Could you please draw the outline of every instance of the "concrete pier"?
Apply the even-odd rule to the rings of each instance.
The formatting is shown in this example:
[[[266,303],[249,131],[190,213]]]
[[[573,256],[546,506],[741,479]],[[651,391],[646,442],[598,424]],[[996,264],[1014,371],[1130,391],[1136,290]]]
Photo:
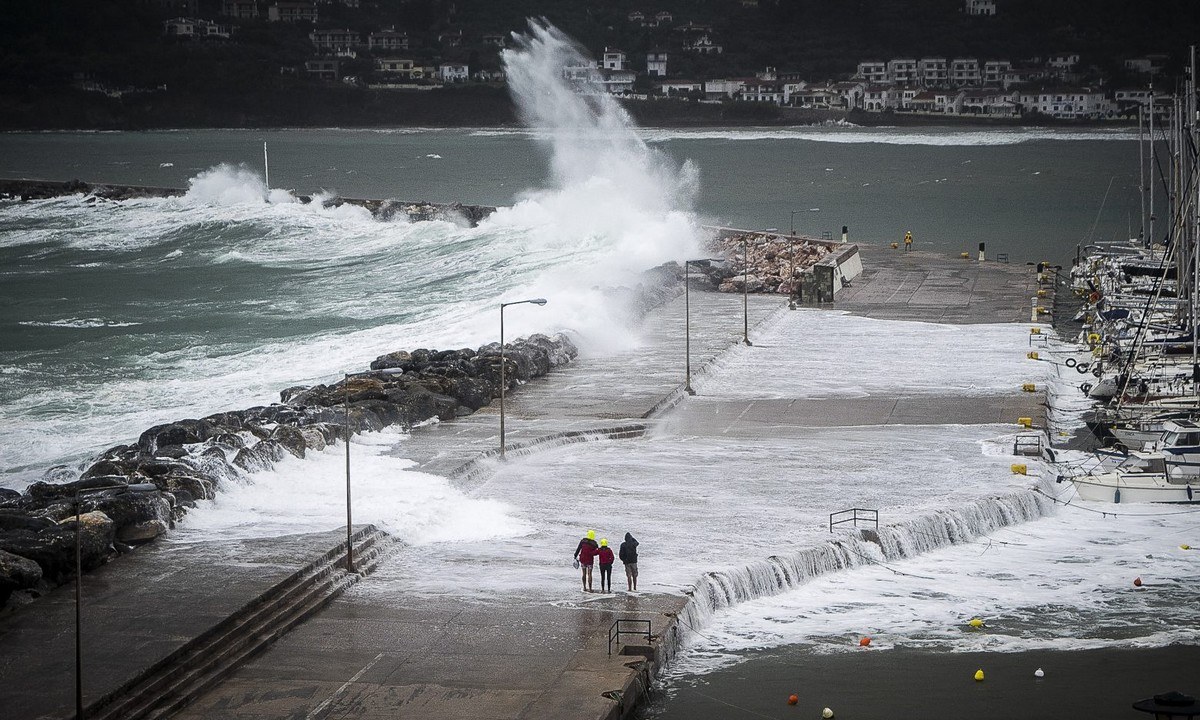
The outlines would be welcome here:
[[[487,603],[452,597],[413,597],[385,566],[180,711],[178,717],[295,718],[615,718],[625,716],[637,702],[649,676],[669,657],[675,619],[688,597],[676,593],[588,594],[579,592],[577,572],[565,572],[561,598],[509,597]],[[940,396],[804,401],[785,398],[722,403],[717,414],[688,401],[681,388],[684,380],[684,304],[681,296],[649,315],[629,345],[612,352],[596,352],[521,388],[507,399],[506,420],[510,454],[587,438],[589,434],[631,437],[670,421],[698,435],[763,434],[803,438],[806,426],[911,423],[932,415],[940,422],[995,423],[1038,403],[1036,397],[1015,392],[982,401]],[[85,656],[85,691],[90,700],[112,690],[131,672],[111,673],[97,669],[120,656],[127,665],[153,664],[155,655],[139,653],[117,619],[148,614],[155,619],[141,630],[152,637],[184,638],[199,631],[169,613],[220,612],[252,598],[270,582],[261,564],[245,565],[246,573],[263,573],[263,580],[245,580],[236,556],[208,567],[192,557],[173,566],[169,585],[159,585],[168,565],[149,570],[136,562],[159,551],[148,547],[93,576],[115,589],[103,604],[88,603],[83,626],[93,653]],[[1027,322],[1033,269],[870,248],[864,255],[865,273],[841,291],[833,308],[877,317],[944,322]],[[34,606],[0,620],[0,641],[7,648],[0,666],[0,707],[42,692],[53,699],[17,717],[65,717],[71,713],[70,624],[59,628],[57,644],[47,648],[35,628],[67,623],[70,615],[46,615]],[[488,476],[499,443],[495,404],[468,417],[418,430],[398,450],[426,471],[453,478],[466,490]],[[742,338],[742,296],[693,291],[691,298],[692,370],[696,376]],[[626,636],[609,656],[609,632],[616,619],[649,620],[653,636],[648,654],[621,654],[621,646],[646,644]],[[750,337],[787,310],[784,296],[750,296]],[[39,601],[55,608],[72,607],[69,585]],[[521,573],[519,561],[503,568],[479,567],[476,577],[484,585],[492,572]],[[400,563],[415,549],[400,549],[389,562]],[[224,601],[208,600],[199,585]]]

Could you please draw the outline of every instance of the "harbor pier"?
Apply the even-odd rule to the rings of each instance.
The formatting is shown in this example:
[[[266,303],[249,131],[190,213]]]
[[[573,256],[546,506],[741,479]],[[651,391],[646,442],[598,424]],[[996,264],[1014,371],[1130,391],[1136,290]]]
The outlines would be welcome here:
[[[395,570],[420,549],[382,542],[375,572],[319,602],[296,622],[160,715],[187,718],[463,717],[607,719],[627,716],[644,695],[647,680],[669,659],[682,632],[677,619],[689,601],[688,595],[657,588],[648,569],[641,594],[582,594],[564,547],[560,593],[551,597],[539,592],[468,599],[411,593]],[[981,400],[939,395],[807,400],[784,398],[707,402],[703,412],[682,393],[684,304],[679,296],[645,317],[638,343],[604,356],[586,356],[522,387],[506,401],[510,462],[540,449],[593,439],[637,437],[669,427],[702,437],[767,434],[803,441],[808,428],[829,425],[955,423],[1011,423],[1038,410],[1039,397],[1019,390]],[[256,542],[254,551],[224,553],[218,541],[203,562],[174,553],[172,538],[83,578],[84,705],[96,707],[144,674],[187,660],[178,650],[222,623],[227,615],[276,595],[277,581],[305,567],[333,543],[333,533]],[[865,248],[862,275],[840,290],[830,309],[871,317],[960,324],[1026,322],[1036,282],[1031,268]],[[69,623],[72,590],[68,585],[0,620],[0,641],[7,648],[0,679],[5,707],[20,707],[24,718],[68,717],[73,706],[70,663],[74,640]],[[693,291],[691,317],[693,374],[703,376],[742,341],[743,311],[758,353],[782,352],[778,342],[794,314],[783,295],[765,294],[729,294]],[[452,478],[466,492],[479,487],[496,469],[498,410],[490,405],[468,417],[415,430],[399,450],[425,471]],[[650,621],[650,637],[624,636],[609,646],[616,620]],[[477,567],[471,574],[483,588],[492,572],[523,573],[521,562],[501,567]],[[192,587],[203,587],[219,601],[197,600]],[[154,618],[130,631],[131,618]],[[652,557],[652,565],[671,563],[672,557]]]

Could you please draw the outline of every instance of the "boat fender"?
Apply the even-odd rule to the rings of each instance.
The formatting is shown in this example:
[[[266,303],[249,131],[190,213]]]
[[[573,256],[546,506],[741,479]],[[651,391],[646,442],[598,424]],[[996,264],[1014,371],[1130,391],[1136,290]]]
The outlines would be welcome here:
[[[1064,364],[1068,367],[1075,367],[1077,363],[1077,359],[1070,357],[1065,360]]]
[[[1091,383],[1084,382],[1080,387],[1081,391],[1086,394],[1089,393],[1092,388],[1093,387]]]
[[[1087,340],[1088,344],[1098,344],[1101,340],[1101,336],[1097,333],[1088,333]]]
[[[1192,488],[1189,483],[1186,487],[1186,491],[1187,497],[1189,502],[1193,500],[1193,492]]]
[[[1091,292],[1088,299],[1092,303],[1097,303],[1100,299],[1100,294],[1097,292]]]
[[[1099,367],[1097,367],[1092,370],[1093,377],[1094,376],[1099,379],[1102,375],[1102,369]]]
[[[1079,363],[1076,367],[1077,372],[1081,374],[1086,374],[1090,366],[1089,363]]]
[[[1120,487],[1114,489],[1114,501],[1113,499],[1114,504],[1118,504],[1121,502],[1121,498]]]
[[[1056,484],[1060,484],[1063,483],[1066,478],[1062,475],[1057,475],[1056,478]]]
[[[1056,462],[1056,454],[1052,448],[1047,447],[1045,450],[1046,455],[1050,462]]]

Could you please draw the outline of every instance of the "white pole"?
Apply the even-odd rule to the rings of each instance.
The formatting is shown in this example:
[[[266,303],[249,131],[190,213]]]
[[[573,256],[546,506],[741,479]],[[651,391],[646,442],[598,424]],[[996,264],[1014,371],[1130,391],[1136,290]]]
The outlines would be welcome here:
[[[264,180],[268,194],[270,190],[269,169],[267,146],[267,142],[263,141],[264,165]]]

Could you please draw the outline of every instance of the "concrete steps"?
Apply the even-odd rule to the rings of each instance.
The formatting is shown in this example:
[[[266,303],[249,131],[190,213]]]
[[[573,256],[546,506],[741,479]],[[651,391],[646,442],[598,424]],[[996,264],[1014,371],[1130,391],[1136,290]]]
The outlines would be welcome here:
[[[320,557],[245,605],[238,611],[86,709],[85,716],[94,720],[155,720],[168,717],[219,682],[240,665],[326,605],[346,589],[374,570],[395,541],[386,533],[373,526],[367,526],[352,534],[356,573],[347,573],[344,568],[346,543],[341,542]]]

